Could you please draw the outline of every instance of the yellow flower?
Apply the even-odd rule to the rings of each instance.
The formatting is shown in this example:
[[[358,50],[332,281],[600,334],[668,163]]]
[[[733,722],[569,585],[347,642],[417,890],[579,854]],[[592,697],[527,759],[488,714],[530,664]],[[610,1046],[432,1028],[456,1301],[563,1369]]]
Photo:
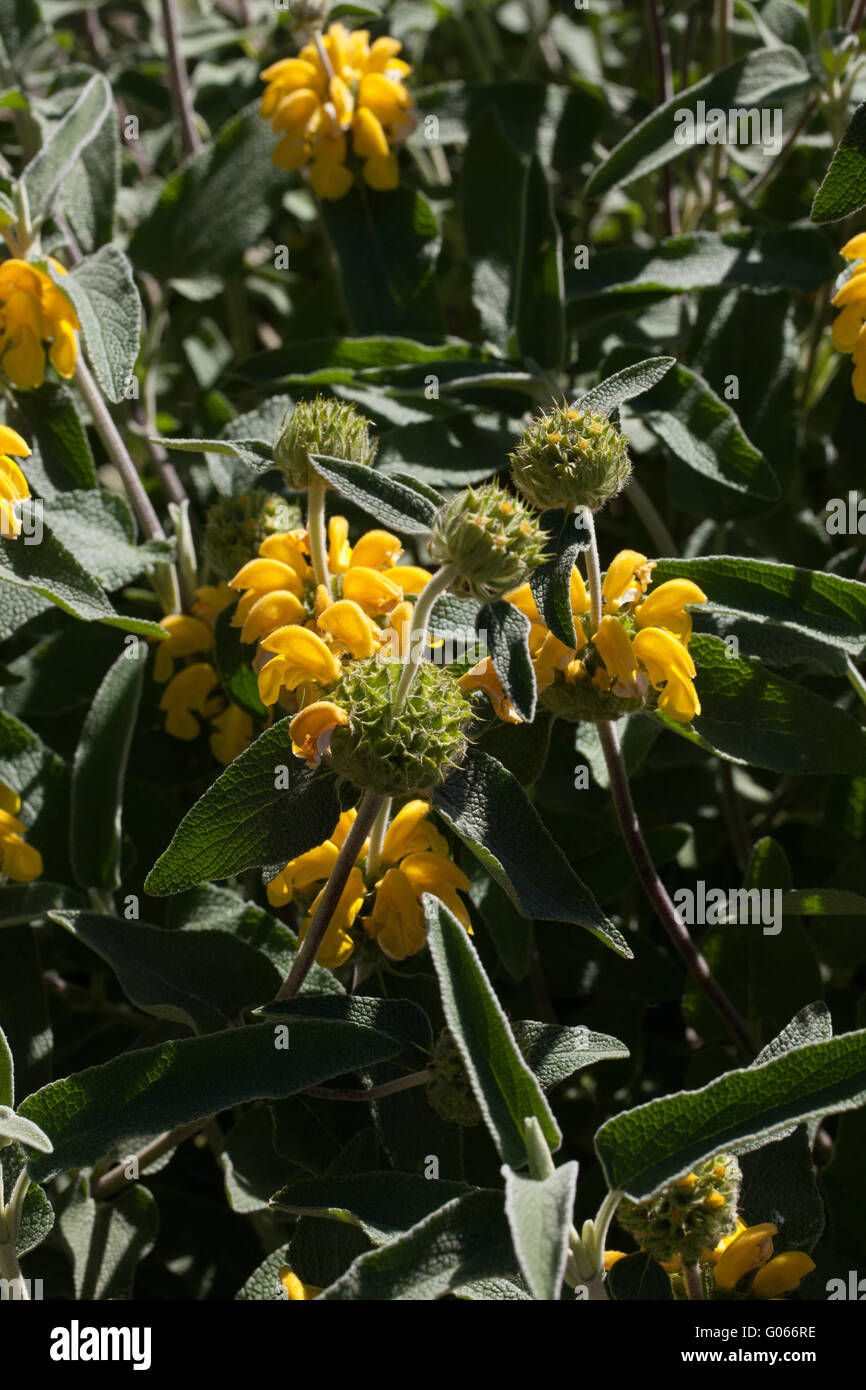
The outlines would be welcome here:
[[[750,1227],[742,1226],[715,1263],[714,1274],[716,1287],[725,1292],[731,1292],[743,1277],[756,1270],[748,1291],[753,1298],[774,1299],[794,1290],[805,1276],[815,1268],[814,1262],[805,1253],[792,1251],[773,1256],[773,1238],[777,1233],[777,1227],[770,1222]]]
[[[744,1229],[727,1247],[716,1263],[714,1270],[716,1287],[725,1291],[731,1291],[743,1276],[764,1264],[773,1254],[772,1237],[778,1233],[778,1228],[773,1223],[764,1223]]]
[[[671,632],[685,644],[689,640],[692,630],[692,618],[685,605],[707,602],[707,597],[698,586],[689,579],[679,578],[664,582],[652,591],[635,610],[635,622],[639,628],[652,627],[662,628]]]
[[[0,362],[7,378],[18,389],[36,388],[42,385],[45,373],[46,357],[45,344],[49,345],[48,358],[59,375],[69,379],[74,373],[77,354],[76,330],[80,328],[76,313],[71,304],[45,272],[21,259],[13,258],[0,264]],[[65,274],[65,268],[51,257],[51,264],[58,273]]]
[[[347,960],[356,946],[351,930],[368,895],[373,894],[369,910],[359,923],[390,959],[401,960],[423,948],[426,938],[421,896],[427,892],[437,895],[471,933],[470,917],[458,893],[469,889],[469,880],[448,857],[446,840],[429,821],[430,803],[417,798],[404,805],[393,818],[382,843],[381,860],[371,881],[367,864],[369,844],[362,846],[318,957],[319,963],[333,968]],[[306,897],[316,885],[326,883],[356,814],[354,810],[343,814],[328,841],[292,861],[267,886],[267,898],[273,907],[286,906],[295,896]],[[320,730],[330,733],[336,708],[323,701],[300,712],[290,725],[294,744],[302,738],[314,745]],[[321,897],[320,891],[310,904],[299,934],[303,940]]]
[[[334,728],[347,725],[349,721],[346,711],[329,701],[318,701],[304,707],[292,720],[289,727],[293,753],[298,757],[303,758],[312,769],[318,767],[327,748]]]
[[[478,689],[483,690],[488,696],[498,717],[506,722],[517,724],[523,722],[514,709],[513,705],[504,692],[501,681],[489,657],[485,657],[462,676],[457,683],[465,693]]]
[[[0,871],[15,882],[26,883],[38,878],[43,873],[43,861],[39,851],[25,842],[25,825],[16,817],[21,805],[20,797],[4,783],[0,782]]]
[[[229,704],[226,709],[212,720],[214,731],[208,740],[212,752],[219,762],[227,766],[252,743],[254,728],[253,720],[250,715],[235,704]]]
[[[649,674],[650,681],[660,693],[658,704],[661,711],[679,722],[689,723],[700,711],[701,707],[692,678],[696,675],[694,664],[685,647],[664,628],[650,627],[641,629],[635,636],[632,649]]]
[[[213,645],[212,630],[202,620],[183,614],[169,614],[160,620],[160,626],[170,634],[166,639],[158,640],[154,669],[154,679],[163,685],[173,674],[175,660],[210,651]]]
[[[198,587],[195,591],[196,601],[192,606],[193,614],[212,629],[217,618],[222,611],[235,601],[235,596],[227,583],[222,583],[218,585],[206,585]]]
[[[778,1254],[756,1273],[750,1289],[752,1296],[762,1299],[774,1299],[797,1288],[801,1280],[816,1267],[814,1261],[803,1252],[791,1251]]]
[[[269,537],[260,545],[258,557],[246,563],[230,582],[230,588],[244,591],[232,619],[232,626],[240,626],[242,642],[259,642],[261,653],[272,657],[264,662],[256,658],[262,702],[271,706],[286,692],[299,691],[294,708],[311,698],[306,685],[328,685],[338,677],[341,658],[364,659],[384,646],[399,657],[407,640],[413,610],[403,596],[419,594],[431,577],[427,569],[397,564],[403,549],[398,537],[384,530],[368,530],[352,547],[346,517],[333,516],[328,523],[328,566],[335,596],[322,585],[314,588],[307,533],[299,530]],[[289,636],[292,631],[306,633],[302,638]],[[387,627],[374,620],[391,618]],[[292,652],[301,653],[297,661],[290,660]]]
[[[18,465],[10,455],[28,458],[31,451],[20,435],[10,427],[0,425],[0,537],[13,538],[20,534],[21,522],[15,511],[16,504],[29,498],[30,494],[26,478]]]
[[[289,1266],[283,1266],[279,1271],[279,1281],[286,1293],[288,1301],[309,1301],[315,1298],[324,1291],[321,1287],[305,1284],[295,1275]]]
[[[219,684],[216,671],[208,663],[196,663],[186,667],[173,677],[167,685],[160,702],[160,709],[166,712],[166,732],[174,737],[189,741],[195,739],[200,733],[201,725],[194,715],[198,714],[207,720],[214,718],[222,710],[222,700],[218,696],[214,698],[211,693]]]
[[[866,402],[866,335],[863,331],[866,320],[866,234],[860,233],[851,238],[841,249],[840,253],[845,259],[859,262],[851,276],[833,298],[833,305],[841,310],[834,323],[832,334],[833,346],[839,351],[853,356],[854,368],[852,376],[852,388],[857,401]]]
[[[634,646],[626,630],[614,616],[603,616],[598,630],[592,638],[595,647],[601,656],[607,673],[607,680],[600,679],[595,682],[602,688],[612,688],[619,697],[627,698],[643,694],[646,688],[646,679],[638,670]]]
[[[412,69],[397,57],[402,45],[391,37],[381,37],[370,46],[368,30],[349,32],[339,23],[332,23],[320,41],[328,63],[324,62],[317,42],[306,43],[298,57],[275,62],[261,74],[267,84],[259,112],[280,138],[271,156],[274,163],[291,172],[309,164],[311,186],[318,197],[329,200],[342,199],[352,186],[354,176],[346,164],[349,134],[354,154],[363,161],[361,172],[366,184],[377,190],[395,189],[399,181],[397,161],[392,147],[406,140],[415,125],[411,98],[402,80]]]
[[[624,550],[615,556],[604,577],[602,588],[605,614],[614,614],[631,604],[645,592],[650,580],[654,562],[648,561],[646,556],[636,551]]]

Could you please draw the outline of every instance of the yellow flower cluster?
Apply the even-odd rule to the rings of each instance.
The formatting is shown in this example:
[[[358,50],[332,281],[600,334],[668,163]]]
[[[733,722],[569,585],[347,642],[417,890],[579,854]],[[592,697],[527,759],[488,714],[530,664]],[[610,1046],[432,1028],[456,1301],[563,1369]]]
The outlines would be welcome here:
[[[362,161],[361,173],[368,186],[381,191],[396,188],[400,177],[393,147],[405,140],[415,126],[411,97],[402,80],[412,69],[397,56],[403,45],[389,37],[380,37],[371,44],[368,30],[349,32],[339,23],[332,23],[326,34],[307,44],[296,58],[280,59],[261,74],[267,85],[261,104],[261,114],[281,137],[272,154],[273,162],[287,170],[297,170],[309,163],[311,187],[319,198],[334,200],[344,197],[354,181],[346,162],[350,135],[353,153]]]
[[[13,258],[0,263],[0,365],[11,384],[18,389],[37,388],[43,384],[46,362],[45,344],[49,345],[48,358],[59,375],[69,379],[74,373],[77,355],[76,332],[80,327],[74,308],[45,272],[24,260]],[[65,268],[51,257],[51,264],[57,273],[66,274]]]
[[[841,249],[840,254],[847,260],[859,262],[853,269],[853,273],[832,300],[833,305],[841,311],[834,321],[832,333],[833,346],[839,351],[852,355],[854,366],[851,381],[852,389],[857,400],[866,403],[866,334],[863,330],[866,319],[866,233],[860,233],[851,238]]]
[[[22,803],[20,797],[0,781],[0,871],[13,882],[26,883],[38,878],[43,873],[43,862],[39,851],[24,841],[25,827],[16,817]]]
[[[195,740],[201,731],[200,719],[211,723],[210,749],[219,762],[227,766],[251,743],[254,728],[252,716],[236,705],[226,702],[221,693],[218,674],[210,663],[202,661],[188,662],[175,674],[175,662],[209,653],[213,647],[213,628],[217,615],[235,599],[227,584],[216,586],[203,586],[197,589],[193,615],[169,614],[159,624],[170,634],[157,645],[153,674],[156,681],[167,686],[160,700],[160,709],[166,713],[166,732],[173,737],[188,741]]]
[[[261,643],[256,660],[260,696],[267,707],[281,701],[290,711],[301,710],[290,727],[295,754],[317,767],[331,730],[347,717],[330,702],[315,699],[320,689],[336,682],[344,659],[362,659],[384,649],[391,655],[402,656],[411,624],[412,605],[405,596],[419,594],[430,578],[428,570],[398,563],[403,551],[400,539],[385,530],[369,530],[352,548],[348,539],[348,521],[335,515],[328,524],[328,566],[331,591],[315,582],[307,533],[301,529],[267,537],[260,545],[257,558],[248,562],[231,580],[229,588],[244,591],[231,622],[241,628],[241,641]]]
[[[15,511],[16,504],[30,498],[30,493],[26,478],[18,465],[10,455],[27,458],[31,451],[19,434],[7,426],[0,426],[0,493],[0,536],[7,538],[17,537],[21,530],[21,522]]]
[[[591,606],[585,583],[576,567],[572,570],[570,596],[577,640],[576,647],[568,647],[549,630],[538,611],[528,582],[505,596],[530,620],[529,644],[539,695],[556,682],[574,685],[589,678],[596,689],[626,699],[645,695],[649,683],[659,694],[658,709],[680,723],[689,723],[701,710],[694,683],[695,667],[687,649],[693,622],[686,606],[707,601],[699,586],[686,579],[671,579],[647,594],[654,563],[638,552],[626,550],[618,552],[605,575],[602,588],[603,614],[595,632],[589,616]],[[481,689],[488,694],[499,717],[509,722],[519,722],[488,657],[483,659],[459,681],[464,690]]]
[[[805,1252],[792,1251],[773,1256],[773,1237],[779,1232],[772,1222],[748,1227],[738,1217],[736,1229],[712,1250],[706,1248],[701,1255],[701,1265],[711,1265],[714,1287],[723,1293],[730,1293],[751,1274],[755,1275],[746,1288],[742,1285],[739,1291],[750,1297],[764,1300],[775,1299],[795,1290],[803,1278],[815,1268],[815,1264]],[[606,1271],[625,1256],[627,1252],[609,1249],[605,1254]],[[677,1274],[681,1268],[681,1258],[677,1256],[671,1260],[660,1262],[667,1274]]]
[[[426,938],[421,897],[424,892],[434,893],[471,932],[469,916],[457,890],[467,892],[470,882],[448,856],[447,842],[429,821],[430,803],[416,798],[406,803],[395,815],[384,837],[380,861],[376,866],[369,864],[369,840],[364,844],[351,871],[316,960],[330,969],[342,965],[353,953],[358,942],[357,925],[393,960],[402,960],[423,948]],[[287,906],[295,897],[307,906],[299,937],[303,941],[357,812],[351,810],[342,814],[329,840],[291,861],[267,886],[268,901],[275,907]]]

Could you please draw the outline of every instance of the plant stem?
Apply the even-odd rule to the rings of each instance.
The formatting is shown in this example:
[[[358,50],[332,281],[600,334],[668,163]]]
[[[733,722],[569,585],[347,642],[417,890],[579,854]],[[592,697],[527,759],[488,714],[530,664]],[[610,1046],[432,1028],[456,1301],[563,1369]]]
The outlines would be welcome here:
[[[291,999],[298,993],[318,954],[352,869],[370,832],[381,807],[384,798],[367,790],[363,795],[353,824],[341,848],[318,907],[290,971],[276,996],[276,1000]]]
[[[393,798],[389,796],[383,800],[381,808],[371,831],[366,869],[367,882],[374,883],[378,875],[382,860],[384,842],[390,818]]]
[[[751,1055],[757,1053],[757,1047],[746,1024],[731,1001],[715,980],[706,961],[695,946],[652,862],[632,800],[628,779],[615,727],[610,721],[599,721],[597,726],[608,770],[612,797],[622,833],[637,875],[671,942],[687,970],[743,1049]]]
[[[328,563],[325,505],[326,483],[318,474],[313,473],[308,490],[308,503],[307,524],[312,562],[316,584],[324,586],[330,599],[332,595],[331,580]]]
[[[393,710],[395,714],[401,711],[414,683],[420,665],[424,658],[424,641],[433,607],[437,599],[448,587],[458,572],[456,564],[445,564],[439,568],[427,583],[415,603],[404,667],[394,700]]]
[[[849,656],[846,660],[846,673],[849,681],[862,702],[866,703],[866,681],[851,658]]]
[[[92,1185],[90,1195],[96,1201],[104,1201],[118,1193],[129,1183],[135,1180],[128,1177],[126,1171],[133,1156],[139,1171],[147,1167],[163,1155],[200,1131],[209,1122],[206,1118],[191,1122],[160,1135],[139,1151],[136,1155],[128,1157],[107,1172]]]
[[[192,154],[200,147],[201,142],[197,127],[186,68],[183,57],[178,19],[174,0],[162,0],[162,12],[169,62],[169,75],[176,115],[178,122],[182,149],[185,156]]]
[[[683,1264],[683,1271],[684,1281],[688,1299],[692,1301],[704,1301],[704,1291],[699,1264],[689,1265]]]
[[[656,73],[656,85],[660,107],[665,105],[673,95],[670,47],[663,35],[656,0],[645,0]],[[662,184],[665,208],[665,223],[667,236],[676,235],[680,232],[679,214],[674,195],[674,187],[670,163],[662,167]]]
[[[752,844],[750,833],[741,802],[734,783],[731,766],[725,759],[719,759],[719,773],[725,814],[732,846],[738,867],[741,871],[745,870],[751,856]]]
[[[599,555],[593,514],[590,508],[583,507],[584,520],[590,535],[590,544],[586,552],[586,563],[590,594],[590,607],[592,624],[595,631],[599,628],[602,615],[602,588]]]
[[[299,1094],[310,1097],[340,1101],[351,1102],[377,1100],[421,1085],[426,1085],[431,1075],[430,1067],[368,1089],[342,1089],[319,1086],[309,1087]]]
[[[13,1299],[20,1301],[29,1301],[29,1295],[28,1283],[22,1276],[17,1256],[14,1236],[8,1243],[0,1243],[0,1277],[5,1281]]]
[[[110,459],[120,474],[126,491],[145,534],[150,539],[165,540],[165,532],[146,492],[134,463],[108,409],[102,394],[83,357],[79,351],[75,374],[76,383],[88,407],[95,427]],[[180,611],[180,587],[174,564],[167,563],[157,567],[168,579],[168,591],[164,600],[167,613]]]

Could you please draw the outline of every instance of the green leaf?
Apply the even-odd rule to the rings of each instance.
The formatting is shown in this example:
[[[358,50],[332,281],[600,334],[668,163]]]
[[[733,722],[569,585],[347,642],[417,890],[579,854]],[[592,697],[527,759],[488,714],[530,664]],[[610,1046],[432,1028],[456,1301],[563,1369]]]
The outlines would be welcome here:
[[[42,1188],[31,1182],[25,1197],[16,1242],[16,1254],[19,1259],[40,1245],[52,1231],[55,1223],[55,1214],[51,1203]],[[27,1151],[20,1145],[14,1142],[0,1150],[0,1169],[5,1193],[11,1194],[20,1173],[28,1160]]]
[[[530,654],[528,640],[530,624],[525,615],[504,599],[481,606],[476,622],[479,635],[485,636],[487,653],[500,680],[504,693],[510,700],[518,716],[529,723],[535,718],[537,696],[535,676]]]
[[[711,556],[694,559],[660,559],[653,574],[654,584],[679,576],[693,580],[708,594],[707,608],[716,612],[757,619],[761,624],[781,624],[857,657],[866,646],[866,584],[836,574],[810,570],[765,560],[734,556]]]
[[[581,514],[576,512],[570,516],[559,510],[551,510],[542,515],[541,524],[551,537],[552,557],[534,571],[530,578],[531,591],[540,615],[557,638],[568,646],[575,646],[577,641],[571,602],[571,576],[578,554],[587,548],[590,542],[590,536]]]
[[[586,269],[572,271],[568,278],[569,299],[578,301],[608,293],[624,296],[624,308],[628,308],[628,296],[649,291],[677,294],[714,288],[744,288],[761,293],[780,288],[811,295],[833,278],[838,264],[833,246],[825,234],[809,227],[793,226],[777,232],[744,227],[728,232],[699,232],[668,238],[648,248],[633,246],[595,251]]]
[[[152,274],[159,282],[178,282],[180,289],[194,289],[199,283],[209,298],[214,277],[224,278],[240,267],[244,253],[259,240],[271,218],[273,205],[288,183],[287,175],[270,162],[275,139],[259,115],[256,101],[229,119],[219,132],[167,179],[158,202],[136,228],[130,244],[130,256],[135,268]]]
[[[339,261],[342,288],[350,319],[359,334],[441,333],[443,326],[435,275],[441,240],[435,214],[422,194],[406,185],[389,192],[376,192],[357,180],[345,198],[321,204],[322,219]]]
[[[541,1086],[546,1092],[584,1068],[593,1066],[600,1061],[621,1059],[629,1056],[629,1049],[617,1039],[609,1035],[594,1032],[583,1026],[569,1026],[542,1023],[530,1020],[512,1022],[512,1031],[525,1061],[536,1076]]]
[[[784,894],[782,901],[782,911],[784,916],[866,916],[866,897],[844,889],[824,888],[813,889],[793,890]]]
[[[786,773],[856,775],[866,772],[866,730],[850,715],[805,687],[769,673],[759,662],[730,655],[730,650],[722,639],[695,633],[689,645],[697,670],[695,681],[703,711],[693,722],[693,732],[680,724],[674,731],[697,740],[727,759]],[[666,726],[674,729],[673,721],[665,720]]]
[[[25,1099],[18,1112],[43,1127],[54,1142],[54,1155],[31,1161],[30,1170],[34,1180],[43,1181],[71,1168],[87,1167],[128,1138],[169,1130],[250,1100],[283,1098],[340,1075],[386,1060],[399,1052],[401,1044],[382,1034],[347,1022],[298,1019],[291,1024],[288,1049],[276,1048],[274,1025],[266,1023],[166,1042],[150,1048],[128,1051],[99,1066],[92,1067],[52,1083]]]
[[[75,394],[63,383],[46,382],[38,390],[18,393],[15,398],[20,424],[19,429],[30,442],[37,444],[41,463],[52,482],[59,487],[67,487],[70,476],[78,488],[95,489],[99,486],[95,464],[88,439],[77,410]]]
[[[524,916],[546,920],[578,923],[626,959],[632,954],[623,937],[598,906],[544,826],[516,779],[490,756],[470,748],[462,767],[454,772],[432,793],[437,812],[463,841]],[[527,846],[532,846],[531,858],[527,857]]]
[[[235,937],[269,960],[282,979],[288,974],[297,950],[297,938],[294,932],[276,917],[253,902],[245,901],[233,891],[210,884],[205,884],[174,899],[167,907],[167,924],[173,928],[182,927],[189,931],[203,930],[223,931]],[[316,994],[344,994],[343,988],[332,971],[314,963],[301,989]]]
[[[715,1152],[734,1152],[754,1146],[756,1140],[770,1141],[810,1118],[856,1108],[866,1102],[866,1029],[792,1049],[770,1061],[727,1073],[698,1091],[687,1091],[648,1102],[605,1122],[595,1136],[595,1146],[610,1187],[624,1192],[632,1200],[641,1202]]]
[[[514,298],[521,237],[525,177],[523,163],[513,144],[507,139],[495,110],[490,108],[472,128],[463,156],[463,213],[468,251],[472,266],[473,301],[479,315],[483,338],[504,351],[508,349],[514,316]]]
[[[120,402],[128,398],[139,348],[142,318],[141,303],[129,260],[118,247],[109,243],[81,261],[68,275],[62,275],[49,267],[55,283],[72,302],[79,319],[83,341],[98,384],[110,401]]]
[[[740,1213],[747,1226],[771,1221],[779,1228],[773,1242],[775,1254],[790,1250],[811,1250],[824,1230],[824,1207],[818,1188],[807,1126],[800,1126],[793,1134],[740,1156],[743,1179]]]
[[[7,58],[15,58],[28,42],[42,27],[41,15],[36,0],[0,0],[0,44]]]
[[[484,1278],[505,1276],[518,1273],[501,1193],[481,1190],[453,1199],[398,1238],[357,1258],[346,1272],[320,1296],[323,1301],[360,1301],[432,1301],[451,1291],[459,1294],[462,1285]]]
[[[834,222],[858,211],[866,204],[866,102],[862,102],[856,109],[832,158],[831,163],[814,199],[810,215],[813,221],[820,223]]]
[[[46,996],[43,964],[37,947],[37,934],[27,926],[0,931],[0,1017],[15,1063],[15,1087],[17,1096],[26,1095],[49,1078],[52,1072],[52,1047],[53,1037]]]
[[[677,362],[659,384],[638,399],[631,408],[685,465],[713,482],[737,493],[765,499],[776,499],[780,493],[779,482],[769,462],[746,436],[735,414],[698,373]],[[640,349],[623,348],[614,352],[609,360],[610,364],[635,355]]]
[[[70,839],[70,856],[76,878],[81,887],[113,890],[119,886],[123,796],[127,763],[140,702],[145,664],[132,649],[124,649],[108,671],[97,691],[81,732],[72,770]]]
[[[107,590],[112,591],[141,576],[147,567],[171,558],[174,552],[174,544],[164,541],[147,541],[137,546],[135,519],[125,499],[104,490],[74,490],[60,493],[51,500],[51,520],[53,533],[80,565]],[[148,623],[139,629],[146,635],[155,635],[161,632],[157,623]]]
[[[279,1283],[279,1270],[289,1262],[290,1244],[283,1244],[263,1261],[246,1280],[236,1295],[236,1301],[273,1301],[281,1296],[281,1287]]]
[[[369,1027],[428,1053],[432,1051],[433,1041],[430,1020],[418,1005],[407,999],[381,999],[374,997],[331,995],[275,1001],[263,1005],[255,1011],[259,1016],[287,1021],[297,1017],[323,1020],[336,1019]]]
[[[45,219],[51,212],[56,198],[88,143],[94,139],[113,106],[111,87],[103,75],[95,74],[88,82],[71,108],[50,132],[42,147],[22,172],[21,181],[26,191],[31,219],[35,223]]]
[[[603,380],[583,397],[578,404],[579,409],[598,411],[610,414],[621,405],[650,390],[677,364],[674,357],[656,357],[645,359],[623,369]]]
[[[535,154],[529,165],[524,186],[520,244],[515,295],[515,328],[518,351],[524,359],[555,369],[562,369],[566,350],[562,240],[554,210],[551,192],[540,159]]]
[[[38,1125],[19,1115],[10,1106],[0,1104],[0,1139],[4,1145],[14,1141],[39,1153],[49,1154],[53,1151],[51,1141]]]
[[[370,467],[321,455],[311,454],[316,472],[335,488],[340,494],[385,525],[409,534],[424,534],[428,532],[437,508],[423,492],[384,476]]]
[[[169,845],[145,881],[146,892],[159,896],[175,893],[212,879],[224,879],[250,868],[285,863],[328,839],[339,818],[340,810],[333,777],[312,773],[292,756],[288,732],[288,719],[282,719],[233,761],[188,812]],[[287,783],[285,791],[274,785]]]
[[[478,1104],[502,1160],[517,1169],[526,1163],[525,1124],[529,1117],[536,1118],[551,1149],[558,1149],[562,1136],[538,1083],[524,1061],[496,995],[489,982],[467,932],[448,909],[430,894],[423,894],[428,943],[439,980],[445,1019],[463,1060]]]
[[[370,1172],[358,1174],[303,1178],[290,1183],[272,1197],[271,1206],[281,1211],[318,1218],[326,1218],[359,1227],[375,1246],[382,1246],[400,1236],[452,1200],[471,1191],[466,1183],[425,1178],[417,1174],[390,1172]]]
[[[127,626],[127,620],[120,620],[101,585],[91,577],[47,525],[43,524],[42,540],[39,545],[27,545],[23,535],[15,539],[0,539],[0,578],[32,590],[74,616],[85,621],[121,621]]]
[[[61,196],[61,205],[80,248],[86,253],[94,252],[102,245],[113,240],[115,232],[115,210],[121,179],[121,147],[120,119],[105,119],[94,138],[84,149],[69,178],[64,181]]]
[[[153,441],[168,449],[199,454],[213,453],[238,459],[247,467],[256,473],[267,472],[274,468],[273,451],[273,443],[258,439],[250,438],[188,439],[159,437]]]
[[[676,119],[678,112],[691,112],[695,117],[698,101],[703,101],[708,111],[713,108],[729,109],[779,107],[783,98],[806,92],[814,82],[804,61],[796,49],[786,46],[774,50],[762,49],[704,78],[652,112],[618,144],[595,170],[585,190],[587,196],[597,197],[654,171],[696,148],[692,143],[678,143],[675,137],[680,128]]]
[[[643,1253],[637,1253],[615,1262],[607,1276],[606,1285],[612,1298],[617,1301],[649,1300],[654,1301],[674,1301],[670,1278],[655,1259]]]
[[[147,924],[117,919],[87,912],[52,912],[49,916],[96,953],[112,967],[125,994],[135,1006],[156,1017],[179,1023],[203,1034],[234,1026],[245,1010],[272,996],[282,980],[274,966],[250,945],[222,931],[171,931]]]
[[[540,1180],[505,1169],[505,1208],[519,1265],[525,1280],[536,1300],[559,1300],[567,1261],[577,1180],[578,1164],[572,1161],[559,1167],[546,1179]]]
[[[236,603],[224,609],[217,617],[214,629],[214,662],[223,688],[233,703],[257,719],[266,720],[267,710],[259,696],[257,679],[252,663],[257,651],[257,643],[242,643],[239,628],[232,626],[232,619],[237,607]]]
[[[530,724],[511,725],[495,717],[477,740],[476,746],[482,751],[493,757],[525,787],[535,783],[543,771],[549,751],[553,718],[547,711],[536,712],[534,721]],[[517,915],[505,897],[501,894],[501,904],[506,905],[511,916]],[[522,923],[520,930],[521,938],[525,932],[526,924],[524,919],[520,919]]]
[[[14,1107],[14,1066],[12,1053],[5,1034],[0,1027],[0,1106],[10,1108]]]
[[[131,1299],[137,1267],[154,1246],[159,1230],[159,1215],[157,1205],[151,1193],[139,1183],[132,1186],[112,1203],[98,1203],[89,1196],[86,1179],[80,1177],[58,1198],[57,1231],[60,1242],[71,1262],[76,1301]]]

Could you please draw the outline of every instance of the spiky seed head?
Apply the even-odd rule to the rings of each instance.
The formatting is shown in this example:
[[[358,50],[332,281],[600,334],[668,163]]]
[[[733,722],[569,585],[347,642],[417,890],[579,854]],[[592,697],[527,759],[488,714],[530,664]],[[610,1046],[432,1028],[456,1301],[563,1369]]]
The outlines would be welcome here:
[[[314,475],[309,454],[319,454],[371,466],[375,455],[377,444],[369,436],[370,423],[351,403],[318,396],[312,401],[299,401],[284,418],[274,451],[275,462],[291,488],[301,490],[308,488]]]
[[[524,582],[545,559],[545,545],[549,540],[536,515],[523,500],[495,482],[476,489],[470,487],[459,493],[440,508],[433,521],[429,550],[436,563],[457,565],[458,575],[452,587],[459,593],[484,602],[494,601]]]
[[[295,529],[303,525],[300,509],[294,504],[261,488],[255,488],[239,496],[222,498],[208,509],[206,518],[204,540],[204,556],[211,569],[219,580],[228,580],[257,553],[259,545],[270,535]]]
[[[511,456],[513,482],[526,498],[538,509],[587,507],[595,512],[625,487],[631,472],[627,441],[604,413],[563,405],[537,415],[523,431]]]
[[[742,1175],[736,1157],[721,1153],[704,1161],[692,1172],[663,1189],[645,1202],[636,1204],[624,1199],[617,1208],[617,1220],[638,1242],[643,1250],[659,1261],[668,1261],[679,1255],[686,1266],[699,1262],[703,1251],[713,1249],[736,1229],[739,1197]]]
[[[330,762],[335,771],[358,786],[381,795],[393,796],[428,793],[462,760],[466,747],[464,729],[472,715],[471,707],[449,671],[423,659],[403,709],[395,715],[392,708],[404,666],[402,661],[375,656],[346,664],[327,697],[349,714],[349,725],[335,729],[330,742]]]

